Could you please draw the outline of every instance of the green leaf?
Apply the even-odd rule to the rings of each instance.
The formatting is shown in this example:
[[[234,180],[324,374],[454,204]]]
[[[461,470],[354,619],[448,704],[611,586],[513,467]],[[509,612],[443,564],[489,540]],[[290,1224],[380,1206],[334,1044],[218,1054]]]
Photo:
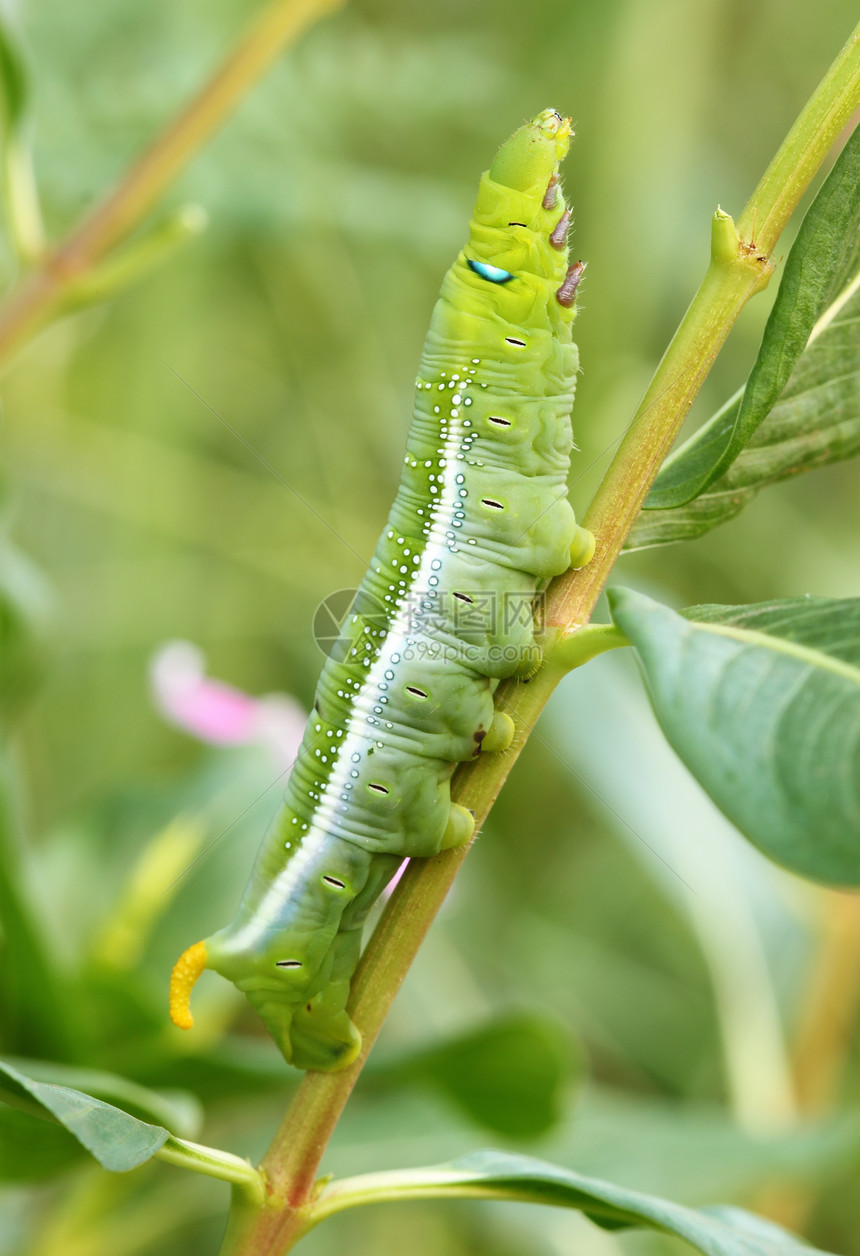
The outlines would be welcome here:
[[[58,967],[56,951],[46,933],[26,871],[23,849],[20,790],[17,770],[11,755],[0,753],[0,921],[3,927],[0,942],[0,989],[2,993],[2,1016],[0,1020],[0,1049],[22,1053],[37,1050],[68,1058],[76,1049],[74,989]]]
[[[860,599],[797,599],[738,607],[702,606],[680,615],[638,593],[617,588],[609,594],[614,619],[634,645],[646,676],[653,708],[670,744],[714,801],[749,840],[776,861],[810,879],[842,885],[860,885]]]
[[[75,1161],[77,1150],[86,1149],[106,1169],[116,1172],[129,1171],[155,1156],[191,1171],[234,1183],[257,1208],[264,1202],[263,1176],[247,1161],[223,1151],[176,1137],[167,1129],[152,1124],[80,1090],[37,1079],[39,1075],[69,1079],[120,1099],[129,1109],[165,1119],[176,1129],[189,1126],[193,1132],[201,1121],[199,1106],[192,1096],[179,1093],[157,1094],[122,1078],[92,1070],[70,1068],[34,1061],[25,1061],[27,1074],[7,1062],[0,1061],[0,1176],[12,1180],[39,1179]],[[28,1151],[20,1158],[18,1154],[18,1143],[24,1143]]]
[[[376,1075],[388,1083],[420,1082],[429,1084],[446,1095],[473,1120],[509,1139],[537,1138],[549,1131],[561,1118],[565,1100],[575,1076],[581,1072],[582,1056],[572,1038],[554,1021],[534,1015],[523,1014],[506,1017],[443,1044],[410,1055],[404,1059],[377,1067]]]
[[[172,1133],[185,1138],[197,1137],[203,1122],[203,1111],[197,1097],[187,1091],[177,1089],[156,1091],[120,1076],[100,1070],[73,1066],[42,1060],[7,1057],[0,1064],[0,1069],[7,1065],[25,1074],[30,1080],[41,1083],[66,1086],[83,1091],[89,1096],[121,1106],[125,1112],[142,1120],[153,1120],[168,1127]]]
[[[24,123],[27,117],[30,101],[29,74],[19,35],[9,15],[0,7],[0,107],[7,134],[17,131]]]
[[[44,230],[29,141],[31,96],[27,63],[19,33],[9,15],[0,8],[0,123],[2,127],[2,158],[4,189],[9,229],[20,257],[28,262],[34,260],[43,252],[45,241]]]
[[[762,488],[801,473],[860,454],[860,273],[817,322],[817,333],[799,358],[780,397],[736,460],[710,487],[685,505],[669,509],[652,509],[648,504],[639,516],[624,546],[627,551],[691,539],[736,516]],[[738,413],[743,391],[735,395],[710,423],[717,424],[727,412]]]
[[[860,1111],[850,1107],[829,1118],[752,1131],[739,1125],[731,1110],[715,1105],[639,1093],[585,1082],[576,1102],[539,1150],[542,1157],[574,1166],[582,1173],[695,1204],[711,1198],[745,1200],[777,1179],[791,1187],[832,1182],[856,1165],[860,1148]],[[424,1088],[403,1088],[393,1101],[363,1079],[344,1113],[325,1163],[338,1178],[364,1173],[369,1164],[393,1163],[407,1169],[480,1150],[484,1140],[472,1122]],[[588,960],[598,970],[596,980],[612,981],[619,971],[603,965],[601,955],[586,947]],[[647,999],[652,991],[640,982],[638,997]],[[692,1008],[689,986],[684,986],[681,996]],[[627,1002],[638,996],[630,982]],[[710,1069],[710,1056],[700,1051],[700,1057]]]
[[[368,1175],[333,1183],[324,1190],[312,1212],[315,1220],[349,1207],[374,1202],[437,1197],[486,1198],[513,1200],[581,1210],[593,1222],[608,1230],[642,1227],[678,1236],[707,1256],[790,1256],[814,1250],[781,1228],[736,1208],[694,1209],[583,1175],[533,1158],[486,1150],[440,1166]]]
[[[589,1084],[577,1106],[576,1116],[552,1143],[552,1159],[579,1166],[583,1172],[651,1192],[697,1203],[709,1198],[749,1199],[776,1179],[788,1186],[819,1184],[833,1180],[856,1164],[860,1145],[860,1110],[846,1107],[830,1117],[745,1129],[731,1110],[685,1097],[684,1101]]]
[[[81,1162],[87,1154],[78,1141],[63,1127],[38,1118],[30,1113],[0,1104],[0,1183],[19,1183],[45,1181]]]
[[[647,506],[640,514],[624,545],[627,551],[692,539],[735,516],[765,487],[807,471],[856,456],[860,451],[860,274],[849,291],[835,301],[818,324],[821,330],[798,360],[779,399],[735,461],[711,486],[687,504],[670,509],[653,509]],[[731,399],[724,410],[739,408],[742,392]]]
[[[26,556],[4,539],[0,539],[0,720],[4,725],[18,716],[27,703],[41,678],[45,659],[45,642],[50,616],[51,598],[44,576]]]
[[[149,1160],[172,1135],[167,1128],[146,1122],[111,1104],[68,1086],[37,1080],[7,1062],[0,1061],[0,1100],[34,1116],[58,1121],[104,1168],[117,1172],[127,1171]],[[88,1071],[64,1070],[50,1066],[27,1063],[28,1072],[45,1072],[51,1075],[81,1076],[127,1101],[139,1111],[157,1111],[164,1117],[174,1116],[177,1108],[169,1101],[129,1082]]]
[[[815,324],[857,273],[860,223],[860,127],[849,140],[806,215],[786,264],[784,275],[764,333],[761,348],[738,407],[731,401],[664,464],[647,500],[646,509],[672,509],[693,500],[719,478],[743,450],[779,398],[800,355],[806,347]]]

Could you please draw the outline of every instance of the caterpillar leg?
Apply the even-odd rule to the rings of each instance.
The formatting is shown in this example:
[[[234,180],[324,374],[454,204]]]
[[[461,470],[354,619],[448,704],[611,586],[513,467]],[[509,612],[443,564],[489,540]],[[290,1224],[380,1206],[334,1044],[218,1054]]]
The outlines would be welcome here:
[[[355,1060],[361,1049],[361,1035],[343,1007],[349,994],[349,981],[335,982],[296,1010],[291,1023],[289,1037],[292,1064],[299,1069],[329,1072],[345,1068]]]
[[[172,970],[169,991],[169,1013],[172,1021],[178,1028],[189,1029],[193,1026],[193,1017],[190,1010],[190,996],[192,988],[207,965],[207,949],[205,943],[201,941],[194,944],[183,953]]]
[[[458,804],[452,803],[448,824],[443,835],[440,849],[445,850],[463,845],[468,842],[474,833],[475,823],[474,813]]]
[[[488,752],[495,753],[507,750],[512,743],[515,732],[515,724],[511,717],[503,712],[496,711],[490,728],[482,740],[480,748],[482,752]]]
[[[523,659],[520,665],[513,674],[516,679],[527,681],[533,678],[538,672],[543,664],[544,658],[543,649],[535,643],[529,652]]]
[[[595,551],[596,542],[593,534],[577,524],[575,535],[570,548],[570,566],[575,569],[585,567],[591,560]]]

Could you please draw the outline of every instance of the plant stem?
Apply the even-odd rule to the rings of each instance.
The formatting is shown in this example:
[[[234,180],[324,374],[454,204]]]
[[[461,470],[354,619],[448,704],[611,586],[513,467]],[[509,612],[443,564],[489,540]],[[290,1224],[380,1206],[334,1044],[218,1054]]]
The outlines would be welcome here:
[[[583,522],[597,537],[597,552],[589,566],[555,580],[549,590],[547,624],[551,633],[586,624],[644,499],[718,351],[747,300],[764,286],[772,269],[765,251],[742,238],[729,216],[718,210],[713,222],[711,262],[701,286],[665,354]],[[350,1068],[333,1074],[307,1073],[262,1163],[271,1190],[270,1207],[258,1214],[234,1218],[224,1250],[232,1256],[282,1256],[310,1224],[315,1180],[324,1150],[392,1002],[468,851],[460,848],[427,861],[413,861],[392,896],[355,975],[349,1011],[363,1035],[362,1057]],[[762,227],[758,240],[771,250],[786,219],[817,171],[840,127],[857,106],[860,95],[860,49],[856,31],[799,118],[740,219],[745,234],[756,218]],[[452,797],[475,812],[477,828],[481,826],[542,709],[564,672],[545,666],[530,683],[507,682],[498,689],[495,704],[513,716],[517,731],[513,746],[505,754],[484,756],[456,770]]]
[[[818,1115],[832,1106],[843,1078],[853,1042],[854,1028],[860,1008],[860,899],[856,893],[820,888],[817,892],[819,914],[820,942],[795,1031],[794,1072],[799,1104],[805,1114]]]
[[[169,127],[149,146],[116,187],[59,246],[49,252],[37,269],[24,278],[0,310],[0,365],[54,313],[67,287],[77,282],[121,239],[134,229],[284,47],[294,41],[313,22],[341,6],[346,0],[273,0],[251,25],[233,52]]]
[[[531,1189],[524,1183],[478,1182],[459,1172],[457,1168],[426,1168],[377,1172],[340,1180],[324,1189],[318,1202],[311,1211],[310,1224],[314,1225],[336,1213],[351,1208],[380,1202],[411,1201],[433,1198],[451,1198],[492,1199],[541,1204],[547,1203],[547,1192],[539,1186]],[[610,1206],[594,1205],[588,1200],[588,1216],[595,1217],[604,1216],[614,1221],[619,1213]],[[583,1208],[585,1202],[581,1199],[574,1203],[560,1196],[553,1199],[555,1206]]]
[[[597,546],[594,559],[587,567],[570,572],[553,582],[547,599],[546,620],[549,628],[586,623],[658,471],[677,436],[685,418],[732,326],[749,299],[767,284],[773,269],[765,256],[741,242],[731,218],[718,209],[712,221],[711,261],[701,284],[656,371],[582,522],[596,536]]]
[[[614,624],[589,624],[582,626],[575,625],[561,634],[550,634],[547,639],[541,638],[540,643],[543,649],[543,661],[545,667],[557,669],[564,675],[608,650],[629,646],[630,642]]]
[[[186,204],[140,232],[126,244],[121,244],[100,264],[66,286],[61,302],[54,307],[54,312],[62,314],[96,303],[105,302],[147,276],[152,271],[163,264],[172,253],[181,247],[192,237],[203,231],[208,224],[208,214],[197,204]]]
[[[263,1175],[248,1162],[232,1154],[171,1136],[156,1154],[156,1158],[208,1176],[231,1182],[236,1190],[241,1193],[248,1202],[258,1207],[263,1204],[265,1196],[265,1185]]]
[[[26,263],[32,263],[41,259],[45,246],[44,227],[30,149],[19,132],[7,138],[5,156],[5,175],[6,207],[10,233],[18,259]]]
[[[795,1027],[793,1050],[793,1071],[800,1118],[819,1118],[833,1108],[850,1062],[860,1003],[860,898],[857,893],[816,886],[814,891],[819,918],[818,945]],[[762,1191],[755,1200],[756,1210],[779,1224],[800,1233],[804,1232],[824,1184],[812,1181],[803,1183],[781,1181]]]
[[[840,133],[850,121],[860,102],[860,22],[851,35],[821,81],[762,177],[737,223],[739,234],[766,253],[771,253],[794,210]]]

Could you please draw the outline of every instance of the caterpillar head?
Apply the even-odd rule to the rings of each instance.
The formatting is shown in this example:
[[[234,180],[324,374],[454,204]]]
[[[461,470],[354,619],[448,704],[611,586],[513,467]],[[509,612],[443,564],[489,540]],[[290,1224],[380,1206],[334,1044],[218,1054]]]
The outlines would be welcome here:
[[[492,181],[519,192],[527,193],[537,189],[544,198],[551,179],[557,174],[559,163],[567,153],[573,133],[570,119],[561,117],[555,110],[546,109],[515,132],[500,148],[490,168],[489,175]]]
[[[449,274],[453,283],[448,299],[459,308],[467,308],[471,293],[477,300],[476,317],[485,320],[487,304],[506,322],[522,326],[542,326],[556,333],[573,322],[575,294],[584,267],[579,263],[569,266],[567,237],[571,223],[571,209],[564,202],[558,167],[568,151],[573,133],[570,121],[553,110],[545,110],[515,132],[500,148],[489,170],[481,178],[467,245]],[[506,342],[525,349],[527,337]]]

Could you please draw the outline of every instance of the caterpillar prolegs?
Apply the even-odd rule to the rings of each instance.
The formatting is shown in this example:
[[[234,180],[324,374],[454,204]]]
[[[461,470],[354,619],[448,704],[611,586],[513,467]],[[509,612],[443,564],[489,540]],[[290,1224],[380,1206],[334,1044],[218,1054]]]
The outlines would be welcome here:
[[[177,1025],[190,1028],[189,992],[204,967],[220,972],[245,992],[288,1061],[300,1068],[331,1070],[349,1065],[360,1049],[360,1036],[345,1010],[367,913],[405,856],[426,857],[470,840],[473,815],[450,800],[450,778],[457,763],[509,746],[514,728],[508,717],[494,712],[493,693],[500,678],[530,673],[537,665],[532,603],[542,582],[590,559],[594,540],[577,525],[565,489],[572,443],[570,420],[578,358],[571,332],[582,264],[567,265],[568,217],[557,172],[572,135],[569,121],[548,109],[513,134],[482,178],[466,246],[445,277],[423,351],[400,488],[339,645],[323,668],[310,718],[279,816],[265,838],[234,922],[183,953],[171,978],[171,1016]]]

